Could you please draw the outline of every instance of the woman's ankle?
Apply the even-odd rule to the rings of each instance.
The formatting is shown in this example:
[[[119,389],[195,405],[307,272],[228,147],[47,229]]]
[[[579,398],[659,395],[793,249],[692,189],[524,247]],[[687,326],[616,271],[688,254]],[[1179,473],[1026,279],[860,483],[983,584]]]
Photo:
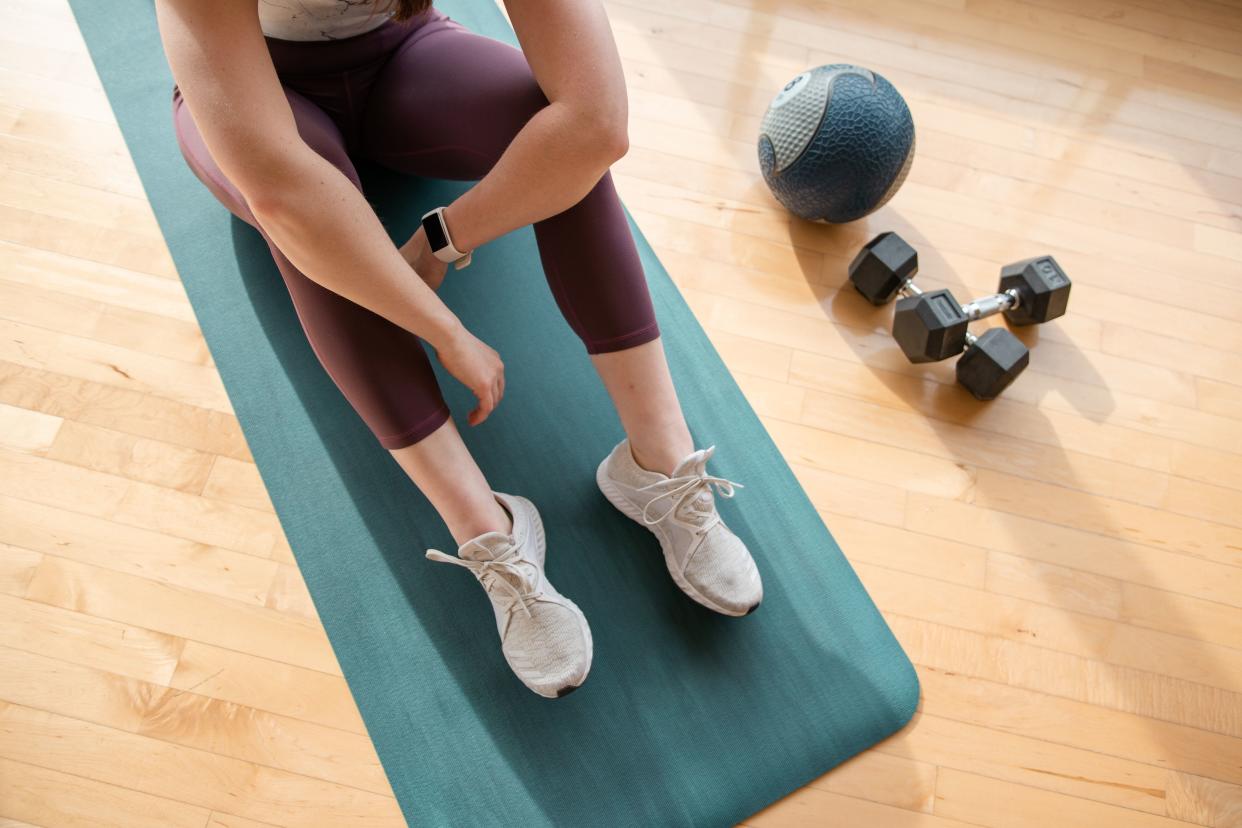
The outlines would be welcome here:
[[[486,504],[482,507],[470,511],[458,520],[452,521],[449,526],[450,532],[459,547],[468,540],[493,530],[509,535],[513,530],[513,518],[505,505],[492,495],[490,507]]]
[[[694,450],[692,437],[685,427],[678,429],[671,429],[665,434],[642,435],[643,439],[629,438],[631,452],[638,465],[645,469],[669,475],[679,462]]]

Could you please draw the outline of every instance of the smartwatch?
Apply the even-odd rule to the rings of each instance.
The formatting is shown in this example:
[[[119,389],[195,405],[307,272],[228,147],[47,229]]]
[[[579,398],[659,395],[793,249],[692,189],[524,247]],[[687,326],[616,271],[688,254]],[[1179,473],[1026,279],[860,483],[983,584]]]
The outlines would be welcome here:
[[[447,263],[456,262],[456,269],[460,270],[470,264],[473,251],[460,251],[452,243],[443,214],[445,207],[441,206],[426,213],[422,218],[422,226],[431,249],[436,258]]]

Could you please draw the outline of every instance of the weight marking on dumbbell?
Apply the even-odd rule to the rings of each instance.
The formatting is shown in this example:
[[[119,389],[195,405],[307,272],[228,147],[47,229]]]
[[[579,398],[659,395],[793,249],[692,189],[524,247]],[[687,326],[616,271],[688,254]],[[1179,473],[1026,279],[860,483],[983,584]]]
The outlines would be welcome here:
[[[1063,274],[1052,260],[1048,258],[1037,260],[1034,264],[1044,275],[1047,280],[1052,284],[1057,286],[1068,284],[1068,278]]]

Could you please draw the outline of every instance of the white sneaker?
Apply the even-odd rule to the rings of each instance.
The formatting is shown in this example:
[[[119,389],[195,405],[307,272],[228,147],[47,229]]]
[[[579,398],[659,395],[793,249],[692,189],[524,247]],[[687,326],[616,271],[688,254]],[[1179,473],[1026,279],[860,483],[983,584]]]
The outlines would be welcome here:
[[[474,573],[492,602],[503,655],[516,676],[534,692],[548,698],[562,697],[584,683],[592,662],[593,640],[587,620],[577,605],[559,593],[544,574],[545,534],[539,512],[529,498],[493,491],[493,495],[513,518],[512,533],[490,531],[465,541],[458,549],[458,558],[436,549],[426,549],[426,558],[466,567]]]
[[[668,571],[681,590],[700,604],[725,615],[742,616],[755,610],[764,596],[760,574],[745,544],[728,528],[716,510],[711,488],[712,484],[726,499],[734,496],[734,487],[743,488],[742,484],[707,474],[704,466],[715,451],[715,445],[692,452],[677,465],[671,476],[641,467],[634,458],[627,438],[618,443],[597,467],[596,482],[607,499],[625,515],[647,527],[660,541]]]

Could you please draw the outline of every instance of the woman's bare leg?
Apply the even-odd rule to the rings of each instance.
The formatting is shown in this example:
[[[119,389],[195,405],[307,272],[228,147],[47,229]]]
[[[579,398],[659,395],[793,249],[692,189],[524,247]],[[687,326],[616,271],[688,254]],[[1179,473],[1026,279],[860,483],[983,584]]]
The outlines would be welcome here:
[[[661,337],[624,350],[589,355],[611,397],[639,466],[669,475],[677,464],[694,450],[692,437],[686,424],[667,364]]]
[[[459,546],[467,540],[488,531],[511,532],[512,519],[492,494],[492,489],[462,439],[454,421],[450,416],[442,426],[413,444],[390,452],[420,490],[434,506]]]
[[[669,475],[678,462],[695,449],[671,379],[661,337],[634,347],[590,356],[616,408],[638,464]],[[438,512],[458,545],[487,531],[511,532],[512,519],[493,496],[491,487],[461,437],[453,418],[448,418],[442,426],[412,445],[389,452]]]

